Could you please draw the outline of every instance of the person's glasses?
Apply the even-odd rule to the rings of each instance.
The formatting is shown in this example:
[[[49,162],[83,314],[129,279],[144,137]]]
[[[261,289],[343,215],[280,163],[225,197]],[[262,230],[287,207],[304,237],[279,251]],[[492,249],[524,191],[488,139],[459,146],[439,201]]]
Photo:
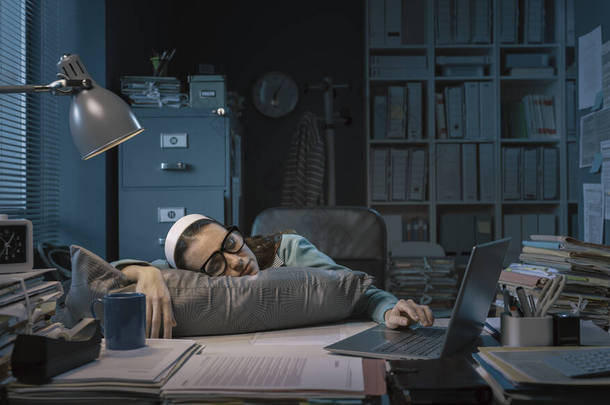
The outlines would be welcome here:
[[[220,249],[214,252],[203,265],[200,270],[208,275],[208,276],[215,277],[224,275],[228,266],[224,253],[229,253],[234,254],[239,252],[243,247],[245,243],[244,237],[243,235],[236,226],[232,226],[227,229],[227,234],[223,240]]]

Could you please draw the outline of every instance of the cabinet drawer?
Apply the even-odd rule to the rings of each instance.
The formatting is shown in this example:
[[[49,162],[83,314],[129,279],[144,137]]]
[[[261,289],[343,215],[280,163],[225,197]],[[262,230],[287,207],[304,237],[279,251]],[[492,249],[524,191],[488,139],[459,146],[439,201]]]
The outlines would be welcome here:
[[[220,189],[209,189],[201,190],[183,189],[161,190],[143,190],[132,189],[121,191],[119,199],[119,257],[151,261],[157,259],[165,258],[163,245],[158,241],[164,238],[174,222],[160,222],[159,209],[162,209],[162,220],[178,220],[181,216],[168,215],[169,207],[180,213],[184,209],[184,215],[199,213],[213,218],[224,224],[224,191]]]
[[[225,132],[226,119],[219,117],[147,117],[139,120],[146,131],[121,145],[120,150],[121,187],[187,187],[210,186],[225,186],[227,165],[226,137]]]

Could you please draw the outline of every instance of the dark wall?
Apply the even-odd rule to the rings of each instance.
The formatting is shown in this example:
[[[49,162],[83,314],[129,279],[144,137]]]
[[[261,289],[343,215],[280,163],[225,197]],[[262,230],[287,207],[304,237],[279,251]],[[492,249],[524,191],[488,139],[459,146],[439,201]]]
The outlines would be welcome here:
[[[244,136],[244,191],[245,219],[242,224],[248,231],[255,216],[266,207],[279,206],[284,162],[299,116],[307,109],[322,115],[322,94],[317,92],[302,93],[297,111],[282,119],[269,119],[257,113],[251,105],[250,88],[256,78],[269,70],[279,70],[288,73],[301,85],[317,82],[325,76],[331,76],[335,82],[352,82],[352,92],[340,92],[336,99],[336,108],[349,107],[354,120],[350,127],[339,126],[336,133],[337,204],[365,205],[365,146],[363,124],[363,65],[364,55],[363,22],[363,2],[351,0],[306,0],[294,1],[278,0],[256,1],[247,0],[210,1],[107,0],[107,85],[118,93],[121,75],[146,75],[151,73],[149,58],[154,50],[177,48],[176,54],[167,75],[180,77],[186,84],[186,75],[197,73],[198,63],[208,63],[220,66],[228,78],[229,88],[246,97],[248,107],[243,116]]]

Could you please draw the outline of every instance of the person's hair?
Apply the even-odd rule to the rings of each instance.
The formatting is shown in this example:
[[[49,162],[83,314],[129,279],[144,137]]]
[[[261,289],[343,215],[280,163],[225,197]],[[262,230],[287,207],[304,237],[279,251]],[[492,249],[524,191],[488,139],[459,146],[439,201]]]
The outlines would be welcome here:
[[[257,235],[250,237],[245,237],[245,243],[251,250],[255,256],[261,270],[267,269],[273,264],[276,253],[280,245],[283,232],[266,235]],[[200,269],[187,268],[184,258],[184,254],[192,242],[208,225],[213,223],[226,228],[224,225],[212,219],[199,219],[187,227],[178,239],[174,253],[174,258],[177,268],[196,271]]]

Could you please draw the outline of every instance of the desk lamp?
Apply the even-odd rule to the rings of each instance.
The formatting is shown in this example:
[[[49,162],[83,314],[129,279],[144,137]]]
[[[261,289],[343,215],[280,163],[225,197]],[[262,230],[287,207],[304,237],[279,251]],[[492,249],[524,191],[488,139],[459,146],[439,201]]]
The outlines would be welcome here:
[[[144,131],[137,119],[128,106],[122,99],[110,91],[98,85],[88,73],[78,55],[65,54],[58,61],[59,79],[47,85],[30,85],[0,86],[0,93],[27,93],[50,92],[55,95],[72,95],[69,118],[70,128],[73,140],[84,161],[93,157]]]

